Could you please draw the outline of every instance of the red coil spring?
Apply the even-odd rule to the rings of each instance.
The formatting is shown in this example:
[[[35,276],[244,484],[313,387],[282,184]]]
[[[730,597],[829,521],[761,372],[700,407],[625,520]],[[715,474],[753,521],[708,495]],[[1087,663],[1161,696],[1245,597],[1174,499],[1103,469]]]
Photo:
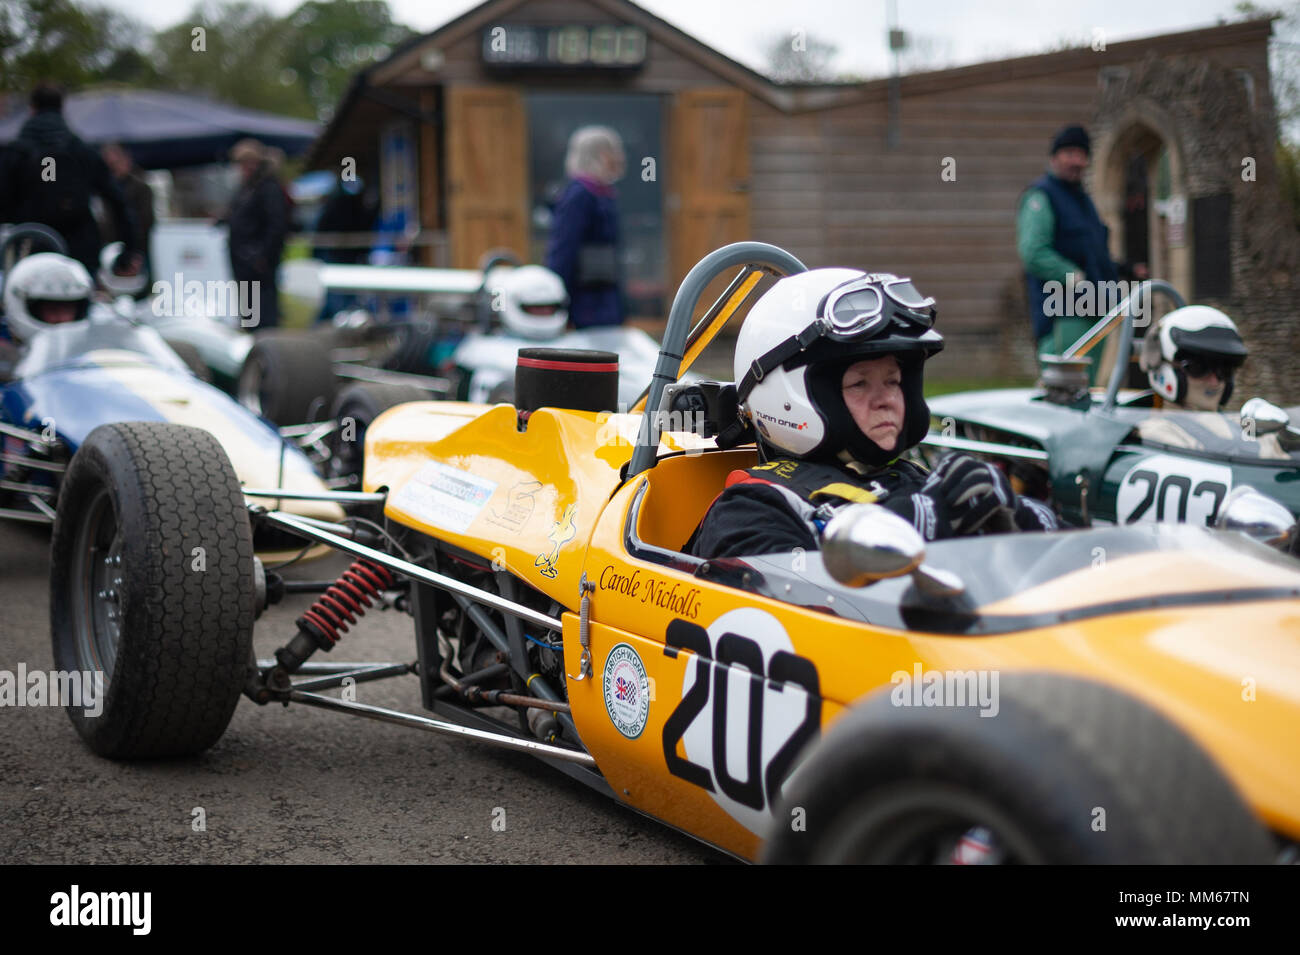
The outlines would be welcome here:
[[[331,645],[336,644],[343,633],[362,616],[373,602],[372,598],[393,584],[394,578],[386,568],[368,560],[360,558],[353,562],[303,615],[298,622],[300,627],[309,622],[313,629]]]

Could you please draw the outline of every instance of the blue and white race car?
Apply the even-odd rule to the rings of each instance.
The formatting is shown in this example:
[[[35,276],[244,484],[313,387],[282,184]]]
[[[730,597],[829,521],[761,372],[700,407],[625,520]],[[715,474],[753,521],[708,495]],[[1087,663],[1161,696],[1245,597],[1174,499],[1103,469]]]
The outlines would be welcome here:
[[[214,435],[230,459],[242,484],[251,489],[271,489],[304,496],[302,500],[284,500],[284,506],[306,517],[334,521],[344,516],[337,502],[310,499],[327,490],[319,458],[315,461],[294,441],[223,392],[199,379],[155,329],[135,323],[127,310],[95,299],[91,276],[78,262],[56,252],[44,252],[22,258],[3,275],[4,314],[0,326],[0,519],[53,524],[61,480],[68,461],[98,425],[125,422],[170,422],[195,426]]]

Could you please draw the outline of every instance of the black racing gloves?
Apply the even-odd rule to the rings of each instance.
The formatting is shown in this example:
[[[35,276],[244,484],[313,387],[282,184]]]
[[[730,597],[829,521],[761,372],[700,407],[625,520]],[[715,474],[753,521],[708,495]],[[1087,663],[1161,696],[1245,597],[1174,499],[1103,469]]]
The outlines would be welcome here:
[[[987,526],[988,531],[1015,530],[1018,501],[1004,473],[996,466],[963,454],[951,454],[942,459],[931,473],[922,488],[922,492],[935,499],[943,510],[954,535],[969,535]]]

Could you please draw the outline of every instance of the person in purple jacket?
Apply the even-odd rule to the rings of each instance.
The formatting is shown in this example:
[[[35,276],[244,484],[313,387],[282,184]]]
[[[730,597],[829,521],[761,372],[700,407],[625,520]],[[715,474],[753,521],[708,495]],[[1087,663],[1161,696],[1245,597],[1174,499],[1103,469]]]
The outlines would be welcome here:
[[[544,264],[563,279],[570,300],[569,313],[573,325],[578,328],[618,325],[626,318],[620,284],[620,234],[616,195],[612,184],[622,177],[626,165],[620,136],[609,127],[589,126],[577,129],[570,138],[565,163],[570,180],[556,204]]]

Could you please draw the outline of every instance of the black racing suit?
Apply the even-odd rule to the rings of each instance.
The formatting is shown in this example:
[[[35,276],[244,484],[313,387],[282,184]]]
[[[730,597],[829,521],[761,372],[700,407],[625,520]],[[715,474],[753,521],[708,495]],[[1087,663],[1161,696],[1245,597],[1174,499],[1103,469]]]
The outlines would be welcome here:
[[[868,468],[857,463],[833,464],[780,458],[746,470],[731,472],[725,490],[717,497],[685,549],[693,555],[708,559],[820,549],[821,532],[836,510],[850,503],[875,502],[908,520],[927,541],[955,536],[946,500],[926,483],[931,473],[914,464],[899,460],[878,468]],[[1049,507],[1030,498],[1016,497],[1010,508],[1017,530],[1050,530],[1059,526]]]

